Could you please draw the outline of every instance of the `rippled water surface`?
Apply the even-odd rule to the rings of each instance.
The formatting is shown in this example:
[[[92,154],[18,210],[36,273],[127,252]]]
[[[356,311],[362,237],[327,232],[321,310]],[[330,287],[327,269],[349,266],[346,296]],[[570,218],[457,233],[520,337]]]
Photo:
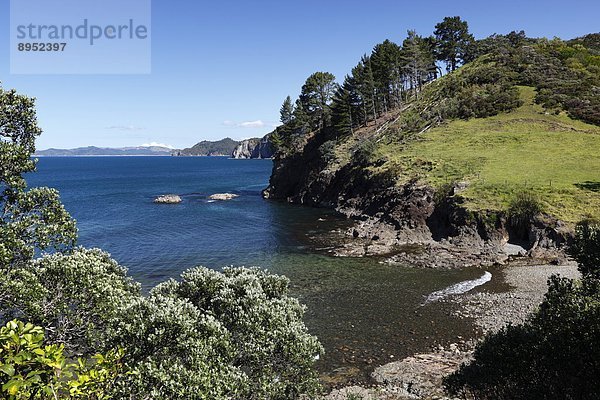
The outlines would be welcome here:
[[[373,366],[400,358],[414,351],[424,351],[434,342],[448,342],[471,333],[471,328],[449,316],[449,305],[440,303],[422,304],[429,294],[460,282],[479,278],[483,271],[470,269],[458,271],[417,269],[381,264],[377,258],[356,259],[331,257],[327,255],[319,238],[334,229],[342,229],[348,224],[328,211],[294,206],[263,200],[259,194],[267,185],[272,166],[271,160],[234,160],[217,157],[83,157],[79,158],[40,158],[38,172],[28,175],[29,185],[54,187],[60,190],[62,199],[68,210],[78,221],[81,245],[101,248],[111,253],[147,289],[169,277],[177,277],[184,269],[197,265],[218,269],[226,265],[257,265],[291,277],[292,292],[308,305],[306,321],[312,332],[319,336],[328,351],[319,363],[325,380],[365,380]],[[180,194],[184,202],[176,205],[159,205],[152,202],[155,196],[168,193]],[[207,195],[223,192],[237,193],[240,197],[230,201],[208,202]]]

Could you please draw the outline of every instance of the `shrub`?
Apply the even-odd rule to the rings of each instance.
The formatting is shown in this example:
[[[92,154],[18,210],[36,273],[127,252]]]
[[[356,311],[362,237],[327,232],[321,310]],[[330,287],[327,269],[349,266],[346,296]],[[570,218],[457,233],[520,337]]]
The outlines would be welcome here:
[[[289,282],[287,278],[273,275],[259,269],[237,268],[227,268],[221,273],[205,268],[195,268],[182,273],[181,282],[171,280],[156,287],[152,292],[152,296],[163,296],[192,304],[200,313],[218,321],[225,332],[215,337],[227,337],[232,353],[229,365],[242,371],[248,384],[247,392],[243,398],[254,399],[293,399],[304,393],[315,393],[319,388],[318,379],[313,367],[316,357],[324,351],[317,339],[308,333],[302,319],[304,309],[297,301],[287,295]]]
[[[511,201],[507,211],[509,226],[514,229],[521,235],[523,235],[535,217],[537,215],[543,210],[537,197],[531,191],[522,191],[517,193]]]
[[[596,278],[600,279],[600,225],[597,221],[588,220],[578,223],[575,230],[574,244],[571,247],[571,254],[578,263],[579,270],[584,277]]]
[[[434,202],[437,206],[447,202],[454,194],[455,182],[449,182],[442,184],[436,188],[434,195]]]
[[[74,362],[68,362],[62,345],[44,345],[44,333],[42,328],[34,325],[16,320],[12,320],[0,329],[0,392],[3,398],[18,400],[35,399],[85,399],[92,400],[109,399],[108,393],[117,376],[124,373],[123,367],[120,361],[123,354],[122,350],[116,351],[109,351],[106,355],[96,354],[88,360],[80,358]]]
[[[17,316],[40,324],[47,333],[48,343],[59,344],[67,356],[78,354],[90,355],[115,348],[124,348],[123,362],[132,373],[119,375],[109,394],[114,398],[193,399],[292,399],[304,393],[315,393],[319,388],[317,376],[313,369],[315,357],[323,351],[317,339],[309,334],[302,320],[303,306],[287,295],[289,280],[256,269],[228,268],[222,273],[202,268],[185,271],[180,282],[171,280],[155,288],[148,298],[140,294],[139,285],[126,276],[126,270],[100,250],[77,249],[72,255],[50,255],[13,269],[0,277],[0,301],[3,319]]]
[[[120,376],[113,393],[115,398],[152,399],[165,399],[214,400],[245,397],[247,381],[243,372],[232,364],[234,355],[229,332],[213,317],[205,315],[187,300],[154,295],[147,298],[141,297],[123,306],[121,310],[121,315],[110,328],[107,334],[112,338],[114,346],[126,346],[125,363],[134,373]]]
[[[50,343],[63,343],[70,352],[78,354],[90,354],[100,348],[104,348],[105,332],[110,322],[117,314],[119,305],[140,296],[140,286],[126,275],[126,269],[117,264],[108,254],[96,249],[77,249],[71,254],[60,254],[48,255],[21,266],[13,268],[0,275],[0,307],[2,311],[1,319],[5,321],[15,318],[21,318],[43,327]]]
[[[320,159],[326,165],[336,160],[336,156],[335,152],[336,146],[336,140],[329,140],[324,143],[318,148]]]
[[[353,158],[356,164],[365,166],[369,164],[374,161],[375,155],[377,148],[376,143],[372,140],[367,139],[359,143],[355,150],[353,154]]]

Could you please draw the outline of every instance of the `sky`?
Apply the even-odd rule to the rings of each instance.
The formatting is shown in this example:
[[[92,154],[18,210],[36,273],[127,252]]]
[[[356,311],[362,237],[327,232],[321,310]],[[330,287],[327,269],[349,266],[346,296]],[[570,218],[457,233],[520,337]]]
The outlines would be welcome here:
[[[89,146],[119,147],[158,143],[178,148],[188,147],[201,140],[216,140],[226,137],[237,139],[263,136],[277,125],[281,103],[288,94],[296,98],[306,77],[316,71],[330,71],[341,81],[365,52],[369,53],[374,45],[386,39],[401,43],[408,29],[415,29],[420,35],[431,35],[435,25],[445,17],[458,15],[465,19],[476,38],[523,29],[531,37],[560,37],[566,39],[600,31],[600,0],[571,1],[537,0],[471,1],[337,0],[218,1],[190,0],[153,0],[151,12],[151,72],[147,74],[35,75],[10,74],[9,0],[0,0],[0,79],[3,89],[13,89],[36,98],[39,124],[44,131],[37,142],[37,149]],[[45,0],[55,2],[59,8],[61,0]]]

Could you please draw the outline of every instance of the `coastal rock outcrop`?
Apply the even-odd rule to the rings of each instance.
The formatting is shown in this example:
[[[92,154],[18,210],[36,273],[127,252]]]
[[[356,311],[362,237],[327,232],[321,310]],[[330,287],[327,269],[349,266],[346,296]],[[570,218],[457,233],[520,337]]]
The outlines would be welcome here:
[[[238,146],[232,151],[232,158],[241,159],[261,159],[272,158],[274,153],[273,147],[269,139],[269,134],[262,138],[253,138],[244,140],[238,144]]]
[[[166,195],[161,195],[154,199],[154,203],[161,204],[174,204],[181,203],[182,201],[181,197],[178,195],[172,194],[168,194]]]
[[[461,191],[463,183],[455,185],[448,194],[442,195],[433,187],[418,180],[412,180],[399,185],[394,176],[384,173],[376,173],[377,162],[368,165],[358,162],[351,162],[339,168],[334,169],[318,155],[321,144],[317,139],[307,143],[303,151],[281,159],[276,158],[269,187],[263,191],[263,197],[293,203],[334,209],[356,221],[346,234],[352,240],[337,248],[333,254],[341,256],[389,255],[391,263],[405,263],[427,267],[458,267],[504,263],[509,257],[505,250],[506,242],[519,243],[524,247],[527,257],[560,260],[563,247],[569,242],[571,231],[559,221],[546,216],[540,216],[531,223],[524,236],[513,231],[505,213],[500,211],[473,211],[466,208],[460,195],[453,196]]]
[[[218,200],[222,201],[229,200],[239,197],[239,195],[230,193],[216,193],[218,194],[213,194],[209,196],[208,195],[208,199],[213,200]]]

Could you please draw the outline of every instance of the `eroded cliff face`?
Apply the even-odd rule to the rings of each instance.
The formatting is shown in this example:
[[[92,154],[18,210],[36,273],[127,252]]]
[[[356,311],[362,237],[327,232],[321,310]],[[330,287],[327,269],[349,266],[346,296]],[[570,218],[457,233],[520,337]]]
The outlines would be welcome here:
[[[238,159],[261,159],[272,158],[274,152],[273,147],[269,140],[269,135],[267,135],[261,139],[255,138],[243,140],[232,152],[232,157]]]
[[[415,179],[399,185],[391,174],[372,174],[365,164],[351,162],[339,168],[332,168],[318,153],[319,144],[318,138],[306,145],[303,151],[282,159],[276,157],[269,187],[263,193],[265,198],[312,206],[332,208],[355,221],[354,226],[345,233],[346,238],[336,251],[336,255],[359,256],[381,254],[389,254],[389,261],[410,263],[426,267],[458,267],[472,265],[487,265],[506,261],[508,257],[506,246],[508,242],[522,249],[522,255],[561,263],[564,259],[563,249],[570,241],[572,234],[570,227],[546,215],[540,215],[525,229],[516,229],[511,226],[504,212],[490,211],[470,211],[464,205],[460,195],[453,195],[461,189],[454,188],[445,196],[438,194],[435,189]]]

